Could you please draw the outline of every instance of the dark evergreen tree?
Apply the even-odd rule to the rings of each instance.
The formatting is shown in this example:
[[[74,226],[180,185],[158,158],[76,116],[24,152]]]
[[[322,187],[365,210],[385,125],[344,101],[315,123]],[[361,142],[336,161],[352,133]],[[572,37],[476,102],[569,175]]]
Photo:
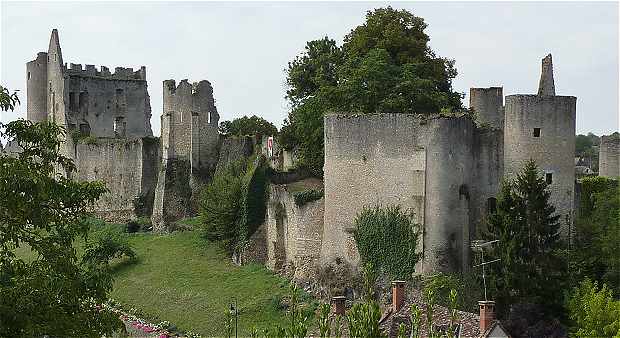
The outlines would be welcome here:
[[[501,258],[500,263],[487,266],[490,271],[490,285],[498,304],[498,308],[503,315],[507,312],[511,304],[521,303],[542,304],[552,313],[561,312],[562,300],[562,288],[566,274],[566,264],[559,254],[561,246],[559,216],[555,214],[555,209],[549,201],[550,195],[547,184],[542,176],[534,161],[529,161],[516,179],[504,182],[499,198],[497,212],[489,217],[487,238],[492,239],[500,239],[499,243],[491,253],[491,259]]]

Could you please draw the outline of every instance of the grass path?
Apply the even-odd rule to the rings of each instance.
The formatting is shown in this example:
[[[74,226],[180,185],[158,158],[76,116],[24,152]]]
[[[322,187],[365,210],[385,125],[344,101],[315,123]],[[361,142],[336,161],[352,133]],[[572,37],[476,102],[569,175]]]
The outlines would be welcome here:
[[[115,267],[115,283],[111,297],[120,302],[127,308],[135,308],[141,312],[145,318],[157,321],[166,320],[176,325],[180,330],[189,330],[207,336],[225,336],[225,312],[233,297],[237,298],[239,309],[239,332],[241,336],[249,336],[249,329],[254,325],[259,328],[273,327],[277,324],[285,325],[284,311],[278,308],[280,299],[288,293],[288,282],[259,265],[235,266],[225,254],[215,245],[202,240],[196,232],[177,232],[166,235],[156,235],[145,233],[129,235],[129,240],[138,256],[138,262],[133,264],[121,264]]]

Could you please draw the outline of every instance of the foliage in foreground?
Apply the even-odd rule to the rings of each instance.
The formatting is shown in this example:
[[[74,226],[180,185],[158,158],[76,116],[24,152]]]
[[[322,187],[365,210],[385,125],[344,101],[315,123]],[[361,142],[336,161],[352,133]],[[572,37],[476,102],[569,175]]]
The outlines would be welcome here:
[[[581,338],[594,337],[609,337],[620,338],[620,301],[613,298],[612,290],[608,289],[604,283],[600,289],[597,283],[586,279],[580,283],[580,285],[573,290],[567,302],[567,307],[570,318],[574,324],[571,328],[571,337]]]
[[[307,42],[304,51],[288,64],[286,97],[293,106],[281,131],[281,143],[288,148],[298,147],[300,163],[314,171],[317,176],[322,175],[323,159],[323,116],[328,112],[351,113],[414,113],[429,114],[462,109],[461,94],[453,91],[452,82],[457,73],[453,61],[436,55],[429,45],[430,37],[424,32],[427,26],[423,19],[405,10],[398,10],[388,7],[367,11],[365,22],[351,30],[345,37],[342,45],[338,46],[335,40],[325,37],[321,39]]]
[[[13,140],[24,150],[15,157],[0,153],[0,234],[0,327],[0,336],[25,337],[50,335],[55,336],[68,336],[99,337],[104,334],[110,334],[122,324],[113,313],[98,310],[94,305],[103,303],[112,287],[112,277],[98,265],[80,261],[73,246],[75,239],[87,236],[88,225],[81,221],[88,205],[94,203],[106,190],[102,182],[77,182],[57,173],[59,169],[69,174],[75,170],[74,162],[60,152],[60,139],[64,134],[64,129],[50,122],[34,123],[30,121],[20,120],[0,125],[0,136]],[[29,263],[15,255],[15,249],[29,247],[37,256]]]
[[[490,264],[487,268],[489,276],[491,294],[498,303],[498,311],[500,316],[507,314],[509,305],[519,303],[544,304],[549,313],[556,314],[562,312],[562,291],[566,275],[566,263],[560,256],[561,243],[559,236],[560,223],[554,207],[549,203],[550,193],[546,183],[534,161],[529,161],[514,180],[504,182],[499,195],[496,213],[491,215],[488,222],[487,239],[499,239],[499,243],[490,253],[488,260],[501,259],[501,264]]]
[[[421,257],[421,253],[417,252],[417,245],[419,237],[419,226],[413,222],[413,213],[402,211],[399,206],[390,206],[385,208],[377,207],[364,209],[357,216],[354,222],[355,228],[354,238],[362,261],[369,263],[379,271],[395,278],[404,279],[410,279],[415,270],[415,266]]]

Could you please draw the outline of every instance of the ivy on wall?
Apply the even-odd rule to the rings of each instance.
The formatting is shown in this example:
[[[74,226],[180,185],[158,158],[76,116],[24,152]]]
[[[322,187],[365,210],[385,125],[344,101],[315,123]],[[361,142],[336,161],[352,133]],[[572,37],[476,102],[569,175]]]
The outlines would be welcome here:
[[[361,259],[365,263],[370,263],[379,271],[395,278],[404,279],[410,279],[415,270],[415,266],[422,254],[416,251],[418,241],[420,234],[419,226],[413,220],[413,212],[401,210],[399,206],[389,206],[384,208],[380,207],[366,208],[356,216],[354,236]]]
[[[296,205],[300,207],[310,202],[321,199],[324,195],[324,190],[322,189],[310,189],[306,190],[300,191],[293,193],[293,197]]]

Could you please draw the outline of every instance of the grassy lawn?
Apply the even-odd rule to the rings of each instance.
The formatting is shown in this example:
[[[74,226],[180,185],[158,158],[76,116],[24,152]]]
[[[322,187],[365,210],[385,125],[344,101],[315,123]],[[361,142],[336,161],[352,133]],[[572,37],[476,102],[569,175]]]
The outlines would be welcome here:
[[[271,329],[278,325],[285,327],[287,323],[285,315],[286,311],[281,308],[281,300],[289,295],[289,284],[287,280],[267,270],[264,266],[255,264],[239,267],[233,264],[228,256],[214,243],[210,243],[201,238],[197,231],[185,231],[162,235],[147,233],[125,234],[137,255],[137,261],[131,262],[125,260],[113,262],[114,288],[110,297],[121,303],[125,310],[133,309],[137,310],[137,315],[156,324],[162,321],[168,321],[183,331],[191,331],[207,336],[225,336],[225,313],[235,296],[239,310],[239,336],[249,336],[249,331],[252,326]],[[313,329],[314,321],[313,310],[317,304],[310,296],[302,291],[302,300],[310,318],[309,327]],[[22,246],[15,253],[27,262],[35,258],[28,247]],[[78,240],[75,245],[79,255],[83,252],[83,240]],[[104,225],[116,227],[120,225]]]
[[[259,328],[273,327],[277,324],[285,325],[284,311],[279,308],[280,299],[288,294],[288,282],[259,265],[235,266],[225,254],[215,245],[202,240],[197,232],[178,232],[167,235],[156,235],[145,233],[127,235],[139,258],[136,264],[120,264],[115,267],[115,283],[111,297],[118,301],[128,308],[132,307],[142,312],[145,318],[155,322],[166,320],[174,324],[181,330],[189,330],[209,336],[225,336],[225,312],[234,296],[237,300],[239,309],[239,331],[241,336],[248,336],[250,328],[254,325]]]

